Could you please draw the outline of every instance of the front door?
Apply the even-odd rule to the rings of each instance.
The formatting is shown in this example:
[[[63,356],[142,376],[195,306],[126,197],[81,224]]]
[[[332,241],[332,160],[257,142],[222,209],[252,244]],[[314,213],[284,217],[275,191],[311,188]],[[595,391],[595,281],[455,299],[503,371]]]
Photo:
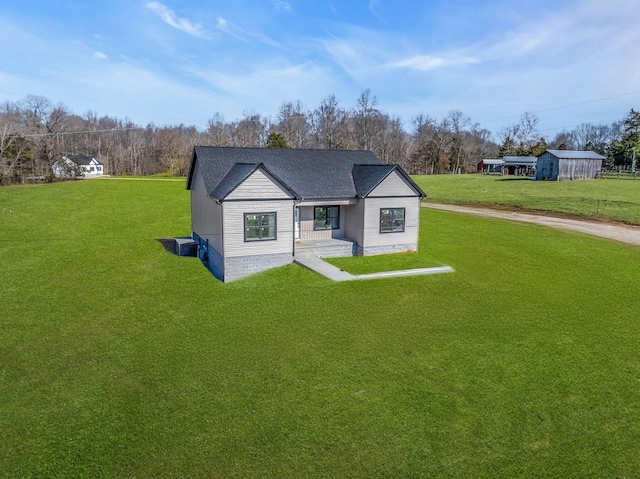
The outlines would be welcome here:
[[[300,238],[300,213],[299,208],[295,207],[295,220],[294,218],[295,227],[294,225],[295,231],[295,237],[294,235],[295,240],[299,240]]]

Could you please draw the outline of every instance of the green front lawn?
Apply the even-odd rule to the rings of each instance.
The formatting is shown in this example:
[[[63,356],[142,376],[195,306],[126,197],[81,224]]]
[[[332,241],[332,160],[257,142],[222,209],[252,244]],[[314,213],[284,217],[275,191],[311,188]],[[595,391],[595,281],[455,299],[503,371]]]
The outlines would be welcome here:
[[[453,274],[335,283],[293,264],[226,285],[215,280],[196,258],[179,258],[165,252],[155,238],[189,234],[189,206],[184,184],[164,181],[91,181],[0,189],[0,272],[3,296],[0,319],[0,477],[26,477],[637,477],[640,470],[640,269],[639,249],[590,237],[528,225],[427,210],[422,212],[420,258],[456,268]],[[394,259],[378,258],[381,268]]]
[[[523,177],[484,175],[432,175],[412,177],[427,194],[427,201],[436,202],[502,207],[567,214],[592,218],[640,224],[640,179],[606,179],[551,182],[547,181],[534,181]]]

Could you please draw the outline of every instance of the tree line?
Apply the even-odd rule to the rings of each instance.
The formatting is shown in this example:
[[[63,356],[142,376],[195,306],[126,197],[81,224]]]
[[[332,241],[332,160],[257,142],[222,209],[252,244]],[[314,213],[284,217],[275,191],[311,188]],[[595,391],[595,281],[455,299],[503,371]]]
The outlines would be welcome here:
[[[547,148],[583,150],[588,149],[610,157],[615,164],[624,165],[631,157],[633,146],[640,146],[640,113],[632,109],[627,118],[609,125],[584,124],[572,130],[559,133],[548,143],[539,133],[537,115],[525,112],[518,121],[493,134],[460,111],[454,110],[441,119],[422,114],[415,115],[408,130],[398,118],[379,109],[377,99],[368,89],[363,91],[351,107],[342,106],[334,95],[329,95],[313,110],[299,101],[283,102],[274,118],[246,111],[240,119],[227,122],[221,112],[214,113],[204,129],[182,124],[165,126],[135,124],[131,120],[99,115],[91,110],[80,116],[73,113],[62,103],[55,104],[48,98],[30,95],[18,102],[6,102],[0,105],[0,184],[25,181],[30,178],[52,178],[52,165],[64,155],[83,154],[94,156],[105,164],[107,173],[113,175],[148,175],[166,172],[177,176],[186,174],[193,146],[280,147],[334,149],[364,149],[373,151],[383,163],[397,163],[412,174],[463,173],[475,171],[477,163],[482,159],[508,155],[539,155]]]

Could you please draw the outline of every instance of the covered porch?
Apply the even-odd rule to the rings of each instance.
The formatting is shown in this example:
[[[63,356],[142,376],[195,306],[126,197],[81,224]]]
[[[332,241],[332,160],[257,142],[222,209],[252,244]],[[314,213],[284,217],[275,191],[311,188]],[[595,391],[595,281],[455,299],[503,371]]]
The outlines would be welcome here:
[[[315,256],[324,258],[335,257],[342,257],[355,256],[357,249],[357,244],[354,242],[345,238],[324,238],[326,239],[306,240],[296,240],[294,247],[294,256]]]

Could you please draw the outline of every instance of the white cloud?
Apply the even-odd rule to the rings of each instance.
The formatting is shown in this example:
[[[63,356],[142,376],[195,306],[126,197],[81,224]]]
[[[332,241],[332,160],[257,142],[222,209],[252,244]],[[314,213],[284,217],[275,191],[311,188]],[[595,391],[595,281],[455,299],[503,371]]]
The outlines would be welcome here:
[[[208,38],[205,31],[200,23],[194,23],[187,19],[178,17],[175,12],[159,2],[155,1],[149,1],[145,4],[146,8],[157,14],[164,22],[171,26],[188,34],[202,38]]]
[[[293,65],[286,60],[271,59],[268,64],[255,64],[248,73],[240,73],[228,71],[214,71],[194,70],[189,73],[199,78],[208,84],[210,88],[218,92],[221,97],[232,99],[236,104],[237,114],[244,109],[254,109],[264,114],[276,111],[282,101],[299,99],[308,104],[314,104],[330,93],[334,93],[338,87],[335,77],[330,70],[310,63]]]
[[[282,0],[270,0],[270,3],[275,6],[276,9],[279,10],[290,11],[291,9],[291,4]]]
[[[388,67],[395,68],[406,68],[421,71],[428,71],[453,66],[457,66],[478,63],[479,59],[471,57],[455,57],[447,58],[438,56],[422,55],[418,55],[400,61],[387,64]]]
[[[102,63],[94,68],[75,73],[73,77],[53,72],[33,90],[39,92],[56,100],[60,99],[74,111],[81,112],[89,108],[102,114],[131,118],[134,123],[145,124],[152,122],[159,125],[184,123],[203,127],[211,114],[217,110],[227,112],[236,106],[235,99],[225,95],[216,94],[207,90],[135,65],[122,62],[108,65]],[[68,91],[74,91],[73,96],[69,95]],[[55,84],[51,88],[48,83]]]
[[[226,31],[228,27],[228,23],[227,20],[222,17],[217,17],[216,22],[216,27],[221,30],[224,31]]]
[[[242,34],[241,36],[242,30],[237,27],[229,22],[224,18],[219,16],[216,20],[216,28],[221,31],[231,36],[240,40],[247,41]]]
[[[101,52],[97,51],[94,53],[94,57],[98,59],[106,59],[108,58],[106,54],[105,54]]]
[[[264,43],[276,47],[280,47],[279,44],[260,32],[249,32],[230,22],[226,19],[220,16],[218,16],[216,20],[216,28],[221,31],[235,38],[246,42],[250,37]]]
[[[370,0],[368,4],[368,8],[371,13],[379,20],[383,20],[381,15],[380,15],[378,11],[381,0]]]
[[[359,83],[371,85],[372,77],[383,71],[382,67],[397,55],[397,49],[394,49],[393,41],[384,35],[366,29],[355,27],[347,27],[346,32],[339,36],[315,39],[317,43],[324,51],[332,62],[336,64],[347,74]]]

